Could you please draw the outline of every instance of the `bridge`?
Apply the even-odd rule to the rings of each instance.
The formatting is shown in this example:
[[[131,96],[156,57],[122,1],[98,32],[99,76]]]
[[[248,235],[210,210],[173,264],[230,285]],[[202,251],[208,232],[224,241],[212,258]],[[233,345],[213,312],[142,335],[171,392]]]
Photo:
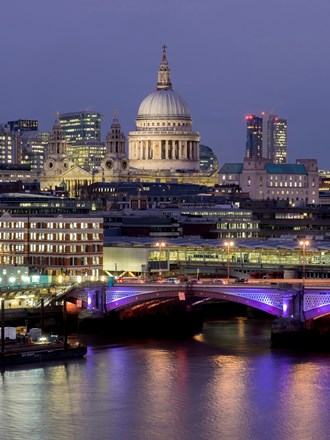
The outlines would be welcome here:
[[[330,286],[321,285],[319,286],[283,283],[273,284],[242,284],[238,283],[228,284],[193,284],[188,282],[179,284],[137,283],[117,284],[113,286],[106,286],[100,283],[71,286],[65,294],[68,300],[75,302],[79,299],[82,307],[91,310],[100,310],[107,312],[128,308],[151,301],[156,302],[161,302],[168,299],[183,301],[192,306],[211,300],[223,300],[243,304],[260,310],[279,318],[293,318],[302,322],[320,317],[330,313]]]
[[[255,284],[236,283],[224,284],[201,284],[189,282],[177,284],[151,282],[147,283],[126,283],[109,286],[102,281],[94,281],[58,286],[32,286],[28,289],[20,287],[0,290],[0,296],[2,307],[6,308],[6,319],[29,311],[37,314],[49,311],[55,311],[55,304],[62,304],[64,299],[67,305],[64,310],[79,314],[79,318],[103,318],[108,312],[126,309],[151,308],[175,301],[181,302],[185,306],[187,311],[200,304],[208,301],[217,300],[228,301],[245,305],[265,312],[277,318],[272,321],[272,342],[281,344],[293,338],[303,336],[305,332],[317,328],[317,321],[314,320],[330,313],[330,284],[307,282],[287,283],[282,281],[275,283],[260,282]]]

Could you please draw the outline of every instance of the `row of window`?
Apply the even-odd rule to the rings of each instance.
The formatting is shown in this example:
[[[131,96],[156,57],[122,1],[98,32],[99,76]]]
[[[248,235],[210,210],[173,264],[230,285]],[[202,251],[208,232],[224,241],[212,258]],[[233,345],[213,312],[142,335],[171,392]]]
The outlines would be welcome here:
[[[58,223],[48,222],[49,223],[30,222],[29,227],[31,229],[43,229],[41,228],[50,229],[100,229],[103,225],[100,223],[89,223],[85,222],[79,223],[76,222],[72,223],[61,223],[63,222]],[[13,222],[0,222],[0,229],[2,228],[7,229],[5,228],[15,229],[19,228],[23,229],[25,227],[25,223],[21,221]]]
[[[51,241],[88,241],[92,240],[99,241],[101,240],[101,235],[97,233],[90,234],[84,233],[80,234],[74,233],[67,234],[63,233],[59,233],[55,234],[51,233],[43,233],[31,232],[29,236],[30,241],[42,241],[46,240]],[[0,240],[24,240],[24,232],[0,232]]]
[[[218,223],[217,225],[217,229],[235,229],[233,230],[240,229],[238,230],[245,229],[258,229],[259,225],[257,222],[254,222],[250,223]]]
[[[163,121],[162,126],[169,126],[167,127],[174,126],[172,127],[178,126],[187,127],[191,126],[191,123],[182,123],[178,122],[178,123],[173,122],[173,124],[171,124],[171,122],[166,123],[164,122]],[[160,124],[159,122],[155,123],[151,123],[147,122],[149,123],[144,123],[143,126],[160,126]]]
[[[291,194],[292,196],[297,195],[304,196],[304,190],[302,191],[288,191],[280,190],[282,191],[276,190],[278,191],[273,191],[267,190],[267,194],[278,195],[289,195]],[[261,194],[265,193],[261,190],[258,192]],[[306,196],[308,196],[308,192],[306,189]],[[315,195],[315,191],[314,192],[313,190],[312,195]]]
[[[85,244],[77,245],[65,245],[43,244],[37,244],[31,243],[28,249],[29,253],[34,252],[60,253],[78,253],[76,252],[85,253],[102,253],[102,246],[97,244],[89,245]],[[24,246],[24,244],[10,244],[6,243],[4,244],[0,244],[0,252],[10,252],[12,253],[27,252],[27,250]]]
[[[233,248],[230,254],[230,260],[234,263],[255,263],[259,264],[294,265],[301,265],[303,258],[301,250],[300,248],[295,251],[269,250],[257,251],[259,250],[247,251],[238,251]],[[227,263],[228,259],[228,253],[226,248],[224,248],[219,251],[206,251],[204,252],[200,250],[190,251],[172,251],[162,252],[161,259],[168,259],[173,262],[180,261],[200,261],[220,263]],[[325,253],[325,251],[307,251],[305,257],[305,263],[309,265],[318,264],[329,264],[330,260],[330,253]],[[151,251],[149,257],[150,260],[157,260],[159,257],[159,253],[155,251]]]

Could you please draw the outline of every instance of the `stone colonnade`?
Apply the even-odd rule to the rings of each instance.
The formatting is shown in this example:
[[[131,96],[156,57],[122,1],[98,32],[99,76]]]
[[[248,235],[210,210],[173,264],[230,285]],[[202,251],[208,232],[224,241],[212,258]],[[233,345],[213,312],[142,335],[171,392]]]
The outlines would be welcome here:
[[[194,140],[140,140],[138,141],[131,141],[129,150],[130,154],[130,159],[135,160],[144,160],[153,159],[158,160],[162,159],[169,160],[186,160],[199,161],[199,142]]]
[[[71,179],[65,180],[64,178],[64,184],[66,185],[66,189],[70,196],[75,196],[80,190],[83,186],[86,186],[92,184],[92,179]]]

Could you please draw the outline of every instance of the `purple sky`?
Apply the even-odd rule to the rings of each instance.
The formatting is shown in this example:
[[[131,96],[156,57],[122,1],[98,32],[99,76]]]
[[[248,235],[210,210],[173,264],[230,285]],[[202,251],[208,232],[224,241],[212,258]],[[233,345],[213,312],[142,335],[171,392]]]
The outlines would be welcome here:
[[[193,128],[201,134],[201,142],[212,147],[218,156],[219,163],[241,161],[245,153],[245,114],[259,114],[263,111],[273,112],[288,120],[288,154],[290,163],[297,158],[317,158],[321,169],[330,169],[329,149],[330,91],[329,85],[330,73],[330,0],[169,0],[160,2],[156,0],[9,0],[1,4],[1,60],[0,77],[1,81],[0,122],[22,118],[38,119],[40,129],[51,129],[56,112],[95,110],[103,114],[102,136],[105,137],[113,117],[113,110],[117,108],[122,126],[126,134],[134,128],[138,107],[143,98],[155,89],[162,44],[166,43],[174,90],[183,96],[190,108],[193,120]]]

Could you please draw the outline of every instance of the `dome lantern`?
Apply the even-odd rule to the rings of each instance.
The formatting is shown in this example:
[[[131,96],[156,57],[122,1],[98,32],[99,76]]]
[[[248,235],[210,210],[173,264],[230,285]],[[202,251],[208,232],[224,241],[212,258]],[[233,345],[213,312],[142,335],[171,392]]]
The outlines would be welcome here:
[[[166,56],[166,50],[167,48],[165,44],[163,47],[163,55],[159,70],[158,71],[158,77],[157,88],[158,90],[167,89],[171,89],[172,85],[170,77],[170,70],[168,64],[168,62]]]
[[[187,105],[182,97],[172,89],[172,85],[170,77],[170,71],[166,55],[166,47],[164,44],[163,49],[163,56],[158,73],[157,89],[146,97],[141,103],[138,112],[137,120],[159,120],[167,119],[174,120],[172,119],[181,120],[191,120],[190,111]]]

